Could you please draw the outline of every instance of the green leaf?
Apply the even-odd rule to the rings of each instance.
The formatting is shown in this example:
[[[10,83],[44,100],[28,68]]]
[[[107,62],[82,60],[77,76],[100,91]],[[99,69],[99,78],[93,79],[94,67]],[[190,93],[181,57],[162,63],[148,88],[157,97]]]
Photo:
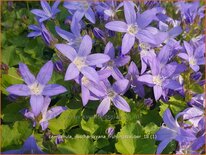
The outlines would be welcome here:
[[[50,120],[49,123],[49,128],[51,129],[52,133],[54,133],[58,134],[60,129],[64,130],[66,129],[68,130],[75,126],[79,125],[81,120],[80,109],[69,109],[65,111],[58,117],[58,118]]]
[[[151,154],[155,153],[156,148],[154,139],[145,139],[144,136],[145,135],[144,130],[140,124],[136,123],[131,123],[130,121],[130,124],[126,124],[120,131],[117,135],[117,142],[115,145],[117,151],[123,154],[142,154],[140,153],[147,154]]]
[[[16,54],[16,46],[12,46],[14,45],[10,46],[9,46],[5,48],[3,48],[2,53],[2,62],[9,65],[9,66],[13,66],[18,64],[20,60],[19,56]]]
[[[3,122],[13,122],[22,120],[24,118],[22,114],[20,113],[20,109],[21,110],[26,107],[27,107],[28,103],[24,102],[25,103],[11,103],[7,105],[6,106],[3,110],[2,112],[3,116]]]
[[[12,149],[21,147],[21,146],[26,139],[32,134],[32,124],[27,121],[16,121],[13,126],[14,127],[10,127],[7,125],[2,125],[2,148],[5,149]]]
[[[77,136],[82,136],[84,135],[76,135],[76,137],[75,137],[71,139],[66,140],[65,143],[62,143],[57,146],[59,151],[64,154],[93,154],[95,150],[94,145],[92,140],[88,138],[77,138]]]
[[[195,93],[200,94],[204,93],[204,87],[199,85],[200,84],[194,83],[190,85],[189,89]]]
[[[12,67],[11,69],[10,67],[7,74],[2,74],[2,85],[1,89],[3,90],[1,90],[4,94],[8,94],[8,91],[7,93],[6,88],[10,86],[15,84],[19,84],[23,83],[23,80],[17,72],[17,69]]]

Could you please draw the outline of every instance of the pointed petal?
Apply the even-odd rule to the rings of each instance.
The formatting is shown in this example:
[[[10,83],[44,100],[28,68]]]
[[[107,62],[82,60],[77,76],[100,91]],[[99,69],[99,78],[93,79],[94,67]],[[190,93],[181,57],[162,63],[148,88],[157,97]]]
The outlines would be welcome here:
[[[42,121],[44,122],[40,122],[41,127],[43,131],[47,129],[49,124],[49,122],[47,121]]]
[[[44,97],[40,95],[32,95],[30,99],[30,105],[32,109],[32,113],[33,112],[35,116],[38,116],[42,109],[44,101]]]
[[[52,11],[50,6],[46,0],[41,0],[41,5],[43,9],[47,14],[51,14]]]
[[[129,105],[128,104],[125,100],[125,99],[118,95],[116,95],[116,97],[112,100],[114,105],[119,109],[125,111],[126,112],[130,112],[131,110]]]
[[[77,76],[78,78],[79,72],[79,71],[75,64],[71,63],[68,67],[65,75],[65,81],[75,79]]]
[[[132,61],[129,66],[128,71],[129,73],[139,75],[139,72],[137,67],[135,63]]]
[[[86,13],[85,12],[85,17],[91,22],[94,24],[95,24],[96,20],[95,19],[95,15],[92,9],[90,8],[89,7]]]
[[[189,56],[193,56],[193,49],[191,45],[190,47],[190,44],[188,42],[184,41],[184,46]]]
[[[143,82],[147,84],[155,85],[154,84],[152,75],[146,74],[143,75],[138,77],[138,81]]]
[[[156,39],[154,35],[150,32],[147,30],[139,30],[139,31],[136,36],[141,42],[150,43],[156,45],[157,43],[156,44]]]
[[[134,4],[133,6],[130,1],[126,1],[122,2],[124,3],[124,12],[125,18],[127,23],[130,24],[136,23],[136,13],[134,8]]]
[[[99,76],[95,69],[91,67],[84,67],[81,69],[81,73],[89,79],[94,82],[97,83],[99,82]]]
[[[45,117],[50,103],[51,101],[51,97],[50,99],[47,95],[44,99],[43,108],[42,106],[41,112],[43,117]]]
[[[177,26],[173,28],[169,31],[169,36],[172,38],[174,38],[182,33],[182,28],[179,26]]]
[[[83,56],[81,57],[89,55],[91,53],[92,45],[92,39],[89,37],[91,36],[85,35],[83,38],[79,48],[78,55],[79,56]]]
[[[162,91],[163,91],[161,86],[156,85],[153,87],[155,99],[157,101],[162,95]]]
[[[77,17],[73,16],[71,24],[71,29],[72,33],[76,36],[81,36],[80,31],[81,28],[79,22],[76,18]]]
[[[178,81],[174,80],[165,80],[163,86],[164,88],[173,89],[171,90],[176,90],[182,88],[182,87]]]
[[[74,35],[71,33],[64,30],[57,26],[56,25],[55,29],[58,35],[62,37],[64,39],[69,42],[74,39]],[[60,45],[65,45],[63,44],[58,44],[55,46]],[[59,48],[55,47],[59,50],[60,52]],[[68,51],[69,53],[69,50]]]
[[[61,94],[67,91],[68,90],[64,87],[60,85],[56,84],[49,84],[47,85],[46,85],[42,93],[42,95],[48,96],[52,96],[56,95]]]
[[[53,5],[52,8],[52,12],[57,9],[61,1],[62,0],[56,0]]]
[[[130,51],[133,46],[135,42],[135,36],[129,35],[131,34],[126,33],[123,38],[122,43],[122,47],[121,51],[122,49],[122,54],[126,54]]]
[[[124,77],[120,71],[117,67],[113,67],[111,71],[113,72],[111,73],[113,78],[116,80],[120,80],[125,78]]]
[[[27,85],[23,84],[15,84],[17,85],[13,85],[7,88],[6,90],[11,94],[17,95],[20,96],[27,96],[31,95],[30,90]]]
[[[121,56],[115,59],[115,63],[117,67],[120,67],[126,65],[130,60],[130,56],[126,56],[128,55],[125,56]]]
[[[34,9],[30,11],[32,12],[32,13],[37,16],[44,18],[48,18],[47,14],[43,11],[38,9]]]
[[[55,46],[57,49],[59,51],[64,55],[70,60],[72,61],[76,58],[77,54],[75,50],[75,49],[70,46],[66,44],[56,44]]]
[[[118,93],[118,94],[123,93],[127,90],[129,82],[127,79],[121,79],[123,80],[119,80],[115,82],[112,86],[113,90]]]
[[[55,107],[54,107],[47,111],[46,118],[46,120],[48,120],[52,119],[56,117],[66,110],[68,108],[61,106],[57,106]]]
[[[86,62],[87,64],[91,66],[95,65],[99,65],[107,62],[111,59],[110,58],[108,55],[100,53],[96,53],[98,54],[92,54],[88,56],[87,55]]]
[[[178,56],[183,59],[188,61],[189,60],[189,56],[185,53],[179,53]]]
[[[110,42],[108,42],[105,48],[104,53],[110,56],[110,57],[112,60],[115,56],[115,50],[113,44]]]
[[[125,22],[119,21],[114,21],[107,23],[105,26],[106,28],[113,31],[122,32],[127,32],[127,24]]]
[[[103,116],[109,111],[111,102],[109,98],[107,97],[105,98],[104,98],[100,104],[97,109],[97,112],[96,112],[99,116]]]
[[[19,63],[19,70],[23,79],[24,79],[25,83],[29,85],[30,84],[34,83],[35,81],[35,77],[34,76],[30,71],[27,66],[28,65],[22,64],[24,63]]]
[[[164,122],[167,126],[168,127],[172,129],[176,129],[177,127],[177,125],[176,125],[174,117],[172,115],[170,110],[168,109],[166,109],[163,115],[163,118]]]
[[[156,154],[158,154],[162,153],[163,149],[164,150],[171,140],[169,139],[165,139],[167,140],[164,140],[159,144],[157,149]]]
[[[40,84],[44,85],[47,84],[50,79],[51,79],[53,70],[53,62],[52,61],[48,61],[40,70],[37,76],[37,80]]]
[[[88,102],[90,97],[90,93],[88,89],[82,85],[81,86],[81,94],[83,106],[87,106],[86,105]]]

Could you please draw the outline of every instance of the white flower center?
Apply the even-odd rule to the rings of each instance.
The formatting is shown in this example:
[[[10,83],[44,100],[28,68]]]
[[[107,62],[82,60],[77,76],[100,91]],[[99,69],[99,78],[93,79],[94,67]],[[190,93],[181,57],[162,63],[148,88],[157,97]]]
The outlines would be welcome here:
[[[136,34],[138,31],[138,26],[136,25],[130,24],[132,25],[128,25],[127,32],[132,35],[136,35]]]
[[[84,57],[76,57],[74,61],[72,62],[75,64],[79,71],[80,71],[82,67],[87,66],[85,60],[86,62],[86,58]]]
[[[108,67],[112,68],[114,66],[114,62],[115,61],[111,60],[107,62]]]
[[[84,10],[87,10],[89,7],[89,3],[87,1],[83,1],[81,2],[82,4],[82,8],[83,6]]]
[[[153,76],[153,83],[156,85],[161,86],[162,84],[162,80],[160,76],[159,75],[157,76]]]
[[[196,59],[194,57],[190,57],[189,60],[189,64],[192,65],[196,65],[197,63]]]
[[[115,93],[112,89],[107,92],[108,97],[112,99],[116,96],[116,91]]]
[[[32,85],[28,86],[30,88],[31,94],[36,95],[40,95],[42,93],[44,86],[43,86],[37,82],[33,83]]]
[[[86,85],[90,82],[88,78],[84,76],[82,78],[82,84],[85,85]]]
[[[104,13],[110,17],[114,17],[115,15],[115,11],[111,9],[106,9],[108,10],[104,10]]]

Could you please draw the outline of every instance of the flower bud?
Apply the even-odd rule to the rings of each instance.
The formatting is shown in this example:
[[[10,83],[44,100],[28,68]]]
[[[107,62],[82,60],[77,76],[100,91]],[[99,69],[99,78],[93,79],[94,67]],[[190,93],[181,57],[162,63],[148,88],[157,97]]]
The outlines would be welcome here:
[[[115,131],[116,130],[112,127],[109,127],[106,131],[108,135],[108,137],[112,137],[114,135]]]
[[[54,70],[57,72],[62,72],[63,70],[63,65],[62,61],[56,61],[54,64]]]
[[[93,33],[96,38],[104,40],[105,38],[105,33],[101,30],[99,28],[96,27],[93,29]]]
[[[57,135],[56,139],[55,140],[55,144],[59,144],[63,142],[64,142],[63,137],[61,135]]]

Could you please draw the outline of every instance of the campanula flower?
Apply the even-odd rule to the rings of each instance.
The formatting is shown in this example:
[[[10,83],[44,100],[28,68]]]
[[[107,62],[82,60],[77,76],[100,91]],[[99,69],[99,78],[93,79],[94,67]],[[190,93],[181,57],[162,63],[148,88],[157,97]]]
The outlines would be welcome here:
[[[114,127],[110,127],[106,129],[106,131],[108,135],[108,137],[112,137],[114,135],[115,131]]]
[[[112,86],[108,80],[106,80],[102,81],[101,84],[103,88],[104,92],[104,96],[100,104],[97,109],[97,114],[100,116],[104,116],[109,110],[112,102],[114,106],[121,110],[126,111],[124,112],[129,112],[131,111],[130,107],[126,101],[121,95],[125,93],[128,87],[129,81],[125,79],[124,79],[116,81]]]
[[[64,2],[64,7],[68,9],[68,11],[72,12],[74,17],[76,17],[79,22],[83,17],[84,15],[91,23],[95,24],[96,20],[95,19],[95,14],[92,9],[91,6],[92,2],[86,0],[82,0],[82,1],[73,2],[67,1]]]
[[[46,45],[51,46],[53,45],[56,40],[55,39],[52,35],[46,28],[43,23],[39,23],[38,27],[37,25],[30,25],[29,28],[31,30],[33,30],[33,32],[31,32],[26,36],[32,38],[37,38],[35,37],[41,36],[44,41],[46,44]]]
[[[22,148],[20,149],[15,150],[11,150],[3,152],[3,154],[45,154],[40,148],[37,144],[35,139],[34,136],[30,136],[24,143]]]
[[[122,46],[121,51],[122,49],[122,54],[127,54],[133,46],[135,42],[135,38],[136,38],[142,42],[150,43],[153,44],[158,45],[164,41],[167,38],[168,34],[163,32],[159,32],[155,34],[155,35],[150,32],[151,31],[151,27],[147,27],[155,18],[156,20],[156,14],[161,10],[157,8],[150,9],[152,10],[147,10],[141,14],[137,15],[135,11],[134,6],[130,1],[124,1],[124,11],[126,22],[126,23],[122,21],[114,21],[110,22],[105,25],[106,28],[114,31],[126,33],[123,38],[122,42]],[[156,28],[152,28],[154,30]]]
[[[81,26],[77,20],[75,20],[77,19],[73,17],[72,20],[70,28],[71,28],[71,32],[68,32],[64,30],[57,26],[56,25],[55,29],[58,35],[67,41],[67,44],[71,46],[77,50],[78,50],[79,47],[81,43],[82,39],[82,37],[80,33],[81,31]]]
[[[164,51],[160,51],[160,52],[156,58],[152,58],[154,59],[150,62],[151,74],[147,73],[139,77],[138,80],[147,84],[148,86],[153,87],[155,99],[158,100],[161,96],[165,94],[165,89],[169,89],[176,90],[181,88],[179,81],[178,81],[173,77],[175,77],[185,70],[185,66],[176,62],[172,62],[168,64],[167,64],[169,57],[169,53]]]
[[[138,81],[139,73],[138,69],[135,63],[132,61],[129,66],[127,76],[126,74],[126,79],[128,79],[130,83],[130,85],[133,90],[136,94],[142,98],[145,96],[144,88],[142,82]]]
[[[56,14],[61,11],[58,8],[59,5],[61,1],[60,0],[56,0],[51,8],[50,6],[46,0],[41,0],[41,2],[40,2],[43,9],[43,10],[38,9],[34,9],[30,11],[35,15],[40,18],[39,21],[40,22],[46,21],[46,20],[50,19],[54,19]]]
[[[97,11],[99,14],[103,14],[104,18],[104,20],[113,19],[118,11],[120,11],[119,9],[123,6],[123,2],[120,2],[118,5],[118,2],[114,0],[108,0],[104,2],[99,2],[96,6]]]
[[[204,55],[205,49],[205,44],[200,45],[200,46],[195,49],[193,49],[195,48],[188,43],[189,42],[184,41],[184,45],[186,52],[187,53],[179,53],[178,56],[185,60],[189,62],[190,67],[196,72],[199,71],[200,68],[199,65],[204,65],[205,63],[205,59]]]
[[[30,96],[30,103],[32,110],[32,114],[33,112],[34,116],[38,116],[41,111],[43,107],[44,101],[44,96],[52,96],[57,95],[63,93],[67,91],[66,88],[60,85],[56,84],[47,84],[51,78],[53,70],[53,65],[52,61],[48,61],[41,69],[38,74],[36,78],[34,76],[29,70],[27,66],[25,64],[21,63],[19,65],[19,69],[22,77],[26,84],[19,84],[13,85],[9,87],[6,89],[9,93],[20,96]]]
[[[76,50],[70,46],[65,44],[57,44],[56,47],[60,52],[68,58],[71,62],[67,69],[65,76],[65,80],[71,80],[79,77],[80,73],[87,77],[89,79],[96,83],[100,82],[99,81],[99,76],[95,69],[92,66],[100,65],[104,63],[109,61],[111,59],[105,54],[98,53],[96,54],[90,54],[91,52],[92,46],[92,42],[91,38],[87,35],[85,36],[84,36],[80,45],[78,52],[76,52]]]
[[[107,74],[108,76],[112,75],[114,79],[119,80],[119,79],[123,79],[124,78],[122,74],[118,68],[119,67],[126,65],[130,60],[130,56],[123,55],[121,56],[115,57],[115,50],[113,44],[110,42],[108,42],[105,48],[104,53],[105,54],[107,54],[110,58],[110,59],[107,63],[106,62],[103,66],[101,70],[101,71],[105,71],[111,74]]]
[[[174,119],[169,109],[166,109],[166,110],[163,115],[163,119],[164,123],[166,126],[162,126],[159,131],[156,132],[156,140],[161,141],[161,142],[158,146],[156,153],[159,154],[163,151],[170,141],[175,140],[179,142],[189,142],[195,140],[196,138],[194,134],[188,130],[181,128],[176,119]]]

